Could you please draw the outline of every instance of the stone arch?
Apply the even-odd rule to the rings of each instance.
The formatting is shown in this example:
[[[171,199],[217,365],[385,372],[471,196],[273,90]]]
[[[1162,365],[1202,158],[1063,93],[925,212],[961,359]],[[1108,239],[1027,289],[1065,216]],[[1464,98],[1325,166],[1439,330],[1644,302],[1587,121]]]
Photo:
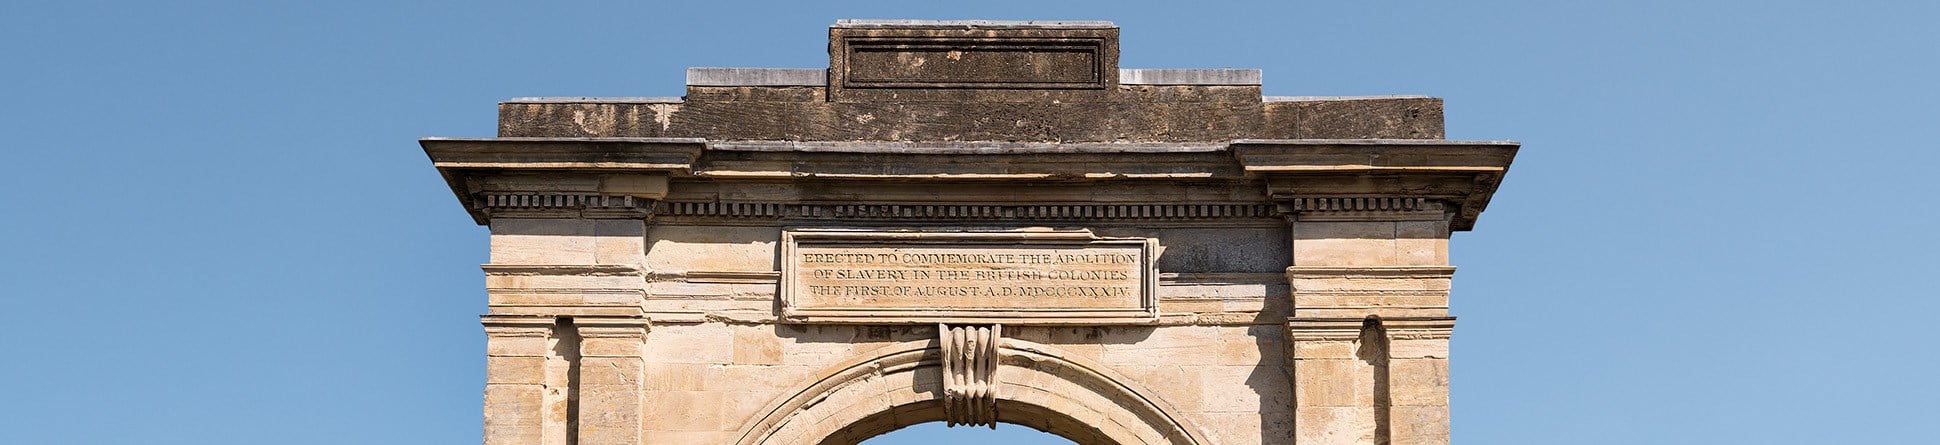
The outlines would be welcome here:
[[[934,340],[906,342],[884,347],[834,366],[797,386],[803,389],[769,405],[762,414],[741,429],[736,444],[816,444],[847,445],[906,426],[943,419],[940,351]],[[1195,445],[1208,443],[1202,434],[1163,400],[1151,396],[1132,381],[1094,363],[1062,353],[1049,346],[1007,338],[1000,344],[998,421],[1040,429],[1083,444],[1162,444]]]

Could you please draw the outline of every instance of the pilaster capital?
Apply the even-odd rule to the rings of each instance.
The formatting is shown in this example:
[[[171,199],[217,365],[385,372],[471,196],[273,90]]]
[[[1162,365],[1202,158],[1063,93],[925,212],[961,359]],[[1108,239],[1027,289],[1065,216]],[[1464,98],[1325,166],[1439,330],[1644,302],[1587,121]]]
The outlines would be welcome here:
[[[1287,323],[1288,339],[1294,341],[1352,341],[1360,338],[1365,319],[1343,318],[1327,318],[1323,319],[1303,318],[1290,318]]]
[[[481,323],[489,337],[545,337],[549,335],[556,321],[554,317],[544,316],[502,315],[485,315],[480,317]]]
[[[1442,318],[1391,319],[1383,319],[1383,326],[1391,340],[1446,340],[1451,338],[1456,319],[1452,317],[1444,317]]]
[[[574,325],[582,338],[644,338],[650,330],[651,320],[645,317],[581,316],[574,318]]]

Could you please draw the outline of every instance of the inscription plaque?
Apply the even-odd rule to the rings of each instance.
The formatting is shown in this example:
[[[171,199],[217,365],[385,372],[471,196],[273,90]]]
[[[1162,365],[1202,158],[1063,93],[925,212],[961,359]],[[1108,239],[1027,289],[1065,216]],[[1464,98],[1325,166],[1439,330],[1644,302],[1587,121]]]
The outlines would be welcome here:
[[[1154,321],[1156,316],[1152,262],[1153,240],[1101,238],[1082,231],[958,232],[832,231],[785,231],[781,293],[783,317],[792,321],[844,323],[977,323],[1048,324],[1071,323],[1140,323]]]
[[[1106,80],[1101,55],[1103,39],[1076,40],[965,39],[955,43],[938,44],[931,41],[859,40],[848,43],[844,88],[1103,88]]]

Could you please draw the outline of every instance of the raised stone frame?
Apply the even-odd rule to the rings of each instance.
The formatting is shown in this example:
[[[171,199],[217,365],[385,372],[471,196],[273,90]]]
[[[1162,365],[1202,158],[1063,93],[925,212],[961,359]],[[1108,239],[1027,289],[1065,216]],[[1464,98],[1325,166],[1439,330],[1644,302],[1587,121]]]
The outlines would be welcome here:
[[[829,68],[693,68],[680,98],[521,98],[500,103],[497,138],[427,138],[420,143],[472,219],[490,228],[491,259],[486,265],[484,444],[852,444],[901,427],[936,420],[955,426],[1036,428],[1085,444],[1445,444],[1448,440],[1450,234],[1472,229],[1520,147],[1516,142],[1445,140],[1440,99],[1419,96],[1262,97],[1258,69],[1120,69],[1117,27],[1108,22],[844,20],[829,28]]]

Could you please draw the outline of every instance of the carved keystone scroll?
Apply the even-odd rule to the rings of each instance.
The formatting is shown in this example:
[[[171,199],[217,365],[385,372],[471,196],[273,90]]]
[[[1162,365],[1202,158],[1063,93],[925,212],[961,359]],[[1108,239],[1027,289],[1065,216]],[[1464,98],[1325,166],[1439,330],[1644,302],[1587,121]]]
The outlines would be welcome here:
[[[951,326],[939,323],[938,328],[942,354],[941,365],[943,376],[945,417],[947,426],[963,425],[996,427],[997,415],[996,401],[997,386],[994,378],[998,357],[998,343],[1001,336],[1001,325],[977,326]]]

